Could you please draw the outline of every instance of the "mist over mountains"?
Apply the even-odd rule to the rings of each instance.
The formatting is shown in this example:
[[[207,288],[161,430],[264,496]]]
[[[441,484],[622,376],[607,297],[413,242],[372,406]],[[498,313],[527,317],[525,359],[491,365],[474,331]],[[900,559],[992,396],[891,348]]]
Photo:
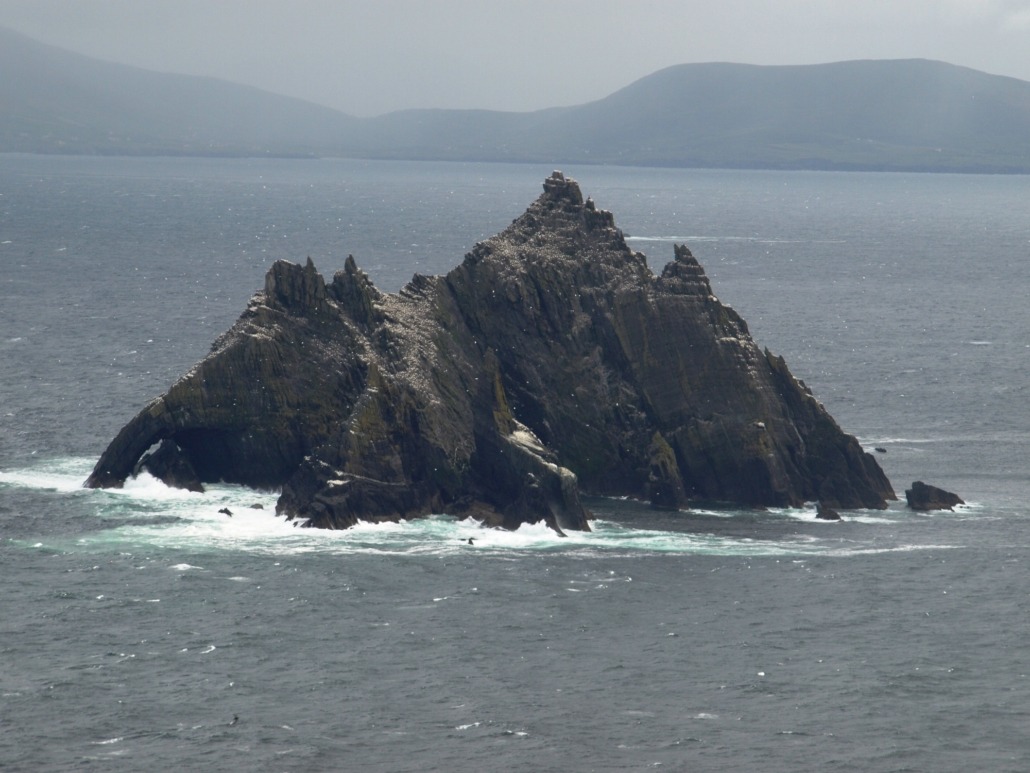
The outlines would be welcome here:
[[[305,155],[326,153],[347,132],[354,119],[331,109],[216,79],[159,73],[94,59],[37,42],[12,31],[0,28],[0,150],[22,152],[139,155]]]
[[[159,73],[84,57],[0,28],[0,152],[136,155],[337,156],[380,159],[453,160],[739,168],[1030,173],[1030,82],[928,60],[869,60],[798,66],[763,66],[722,63],[677,65],[652,74],[589,104],[522,113],[469,110],[407,110],[361,119],[316,104],[210,78]]]

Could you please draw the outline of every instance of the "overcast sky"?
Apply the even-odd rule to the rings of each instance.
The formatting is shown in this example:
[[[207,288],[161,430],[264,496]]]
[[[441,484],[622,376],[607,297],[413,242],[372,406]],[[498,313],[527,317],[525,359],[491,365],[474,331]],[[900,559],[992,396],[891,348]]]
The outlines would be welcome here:
[[[96,57],[161,71],[213,76],[320,103],[360,116],[413,107],[479,108],[521,111],[593,101],[663,67],[686,62],[726,61],[759,64],[802,64],[865,58],[931,58],[1030,81],[1030,0],[0,0],[0,24],[46,42]]]

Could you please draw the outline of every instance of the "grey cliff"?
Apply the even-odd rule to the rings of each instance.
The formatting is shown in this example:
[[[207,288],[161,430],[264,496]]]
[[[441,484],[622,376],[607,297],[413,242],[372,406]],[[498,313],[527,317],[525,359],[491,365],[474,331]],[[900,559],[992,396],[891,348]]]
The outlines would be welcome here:
[[[780,358],[756,347],[743,320],[714,296],[702,268],[685,246],[675,246],[674,259],[656,277],[642,254],[629,249],[610,212],[598,210],[573,181],[556,172],[544,182],[544,193],[502,233],[475,246],[460,265],[444,276],[417,276],[396,295],[379,292],[351,258],[327,284],[313,266],[276,262],[237,323],[216,341],[210,354],[127,424],[105,450],[85,485],[114,488],[142,468],[181,486],[223,481],[281,490],[278,511],[318,527],[345,528],[360,520],[381,521],[445,512],[509,528],[542,520],[557,531],[589,528],[580,493],[637,497],[671,510],[697,499],[726,501],[748,506],[796,506],[815,501],[827,508],[884,508],[895,492],[875,460],[845,433]]]

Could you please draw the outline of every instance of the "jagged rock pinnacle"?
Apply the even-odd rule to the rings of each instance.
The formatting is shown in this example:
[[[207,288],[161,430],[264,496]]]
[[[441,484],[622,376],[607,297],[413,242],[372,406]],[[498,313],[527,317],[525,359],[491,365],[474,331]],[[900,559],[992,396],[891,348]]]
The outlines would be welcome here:
[[[611,214],[584,199],[577,182],[556,171],[544,181],[542,195],[502,233],[473,247],[462,263],[443,277],[417,276],[397,294],[380,293],[352,259],[326,284],[309,259],[303,267],[279,261],[269,271],[264,288],[206,358],[126,425],[101,456],[87,486],[120,486],[152,444],[168,439],[169,469],[194,470],[200,482],[222,480],[282,489],[278,511],[316,526],[340,529],[361,520],[390,520],[443,511],[510,528],[542,519],[558,532],[589,527],[579,492],[638,497],[670,510],[685,507],[693,498],[785,507],[817,500],[829,508],[882,507],[895,495],[875,460],[844,433],[782,360],[755,346],[741,317],[715,297],[701,266],[685,246],[675,246],[673,260],[655,277],[642,254],[629,249]]]
[[[572,204],[578,206],[584,203],[581,191],[577,182],[570,178],[566,178],[562,172],[555,170],[544,182],[544,190],[546,194],[555,199],[566,199]]]

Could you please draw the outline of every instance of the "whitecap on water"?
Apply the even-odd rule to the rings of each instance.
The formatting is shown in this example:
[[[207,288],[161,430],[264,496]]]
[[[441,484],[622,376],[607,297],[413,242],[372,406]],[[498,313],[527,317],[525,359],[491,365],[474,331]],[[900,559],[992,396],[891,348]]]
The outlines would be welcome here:
[[[823,244],[843,244],[845,240],[831,239],[806,240],[802,239],[778,239],[753,236],[728,235],[706,236],[697,235],[683,236],[664,236],[660,235],[650,236],[625,236],[626,242],[638,242],[677,243],[684,244],[725,242],[730,243],[771,244],[804,244],[808,243]]]
[[[128,496],[136,499],[155,500],[180,500],[199,499],[203,494],[182,489],[168,486],[148,473],[144,472],[137,477],[127,479],[122,488],[104,490],[115,496]]]
[[[880,511],[863,511],[859,512],[850,512],[842,516],[847,520],[865,524],[889,524],[898,523],[898,519],[886,517],[882,515],[873,515],[869,512],[882,512]]]
[[[83,492],[83,482],[92,470],[92,460],[79,458],[64,458],[45,461],[31,467],[12,470],[0,470],[0,486],[7,486],[60,492],[64,493]]]
[[[839,557],[849,557],[893,553],[901,553],[932,550],[930,551],[960,549],[964,546],[958,545],[936,544],[902,544],[881,547],[869,546],[855,546],[839,548],[832,548],[822,551],[824,555]]]
[[[437,555],[510,559],[521,555],[547,553],[611,557],[653,554],[752,556],[842,555],[838,533],[815,519],[815,508],[768,510],[760,515],[765,520],[819,524],[816,533],[783,533],[768,539],[706,531],[701,524],[708,515],[722,522],[741,514],[736,511],[691,510],[691,526],[676,524],[674,519],[664,521],[661,528],[640,528],[638,519],[627,511],[627,522],[619,518],[619,506],[605,508],[605,517],[591,521],[591,532],[570,532],[562,538],[541,522],[511,531],[487,528],[475,520],[439,515],[409,521],[359,524],[347,530],[308,529],[275,514],[276,494],[232,485],[211,485],[204,494],[174,489],[145,474],[127,482],[122,489],[92,490],[81,487],[93,464],[91,459],[67,459],[41,463],[29,469],[0,472],[0,486],[26,487],[53,492],[58,496],[74,494],[99,521],[97,530],[79,535],[70,550],[122,550],[134,545],[195,552],[234,551],[279,556],[312,553],[335,555],[359,554],[395,556]],[[844,518],[868,524],[892,523],[895,514],[847,514]],[[192,572],[193,566],[178,563],[173,569]]]
[[[959,439],[952,437],[925,437],[921,438],[903,437],[896,437],[892,436],[869,439],[861,439],[860,441],[866,451],[874,450],[879,447],[889,447],[893,445],[923,445],[944,442],[950,442]]]

